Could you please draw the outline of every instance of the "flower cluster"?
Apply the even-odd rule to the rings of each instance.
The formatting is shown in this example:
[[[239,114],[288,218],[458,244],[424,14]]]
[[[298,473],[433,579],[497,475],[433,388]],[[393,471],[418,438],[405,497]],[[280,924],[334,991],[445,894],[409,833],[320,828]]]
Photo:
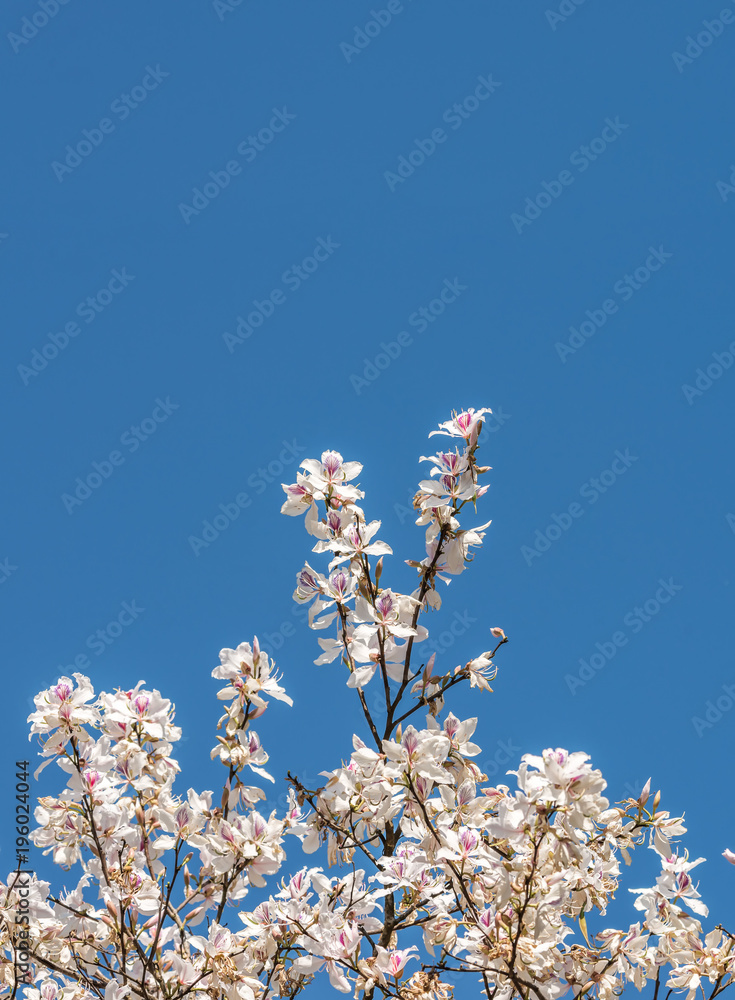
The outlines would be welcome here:
[[[218,693],[218,699],[231,701],[218,724],[218,729],[224,729],[225,735],[218,738],[218,745],[211,752],[212,759],[216,757],[231,768],[231,775],[241,796],[247,798],[249,793],[239,780],[239,773],[246,765],[255,773],[273,782],[272,776],[262,767],[269,760],[256,732],[248,731],[250,721],[264,713],[267,707],[266,696],[282,701],[291,706],[293,702],[278,683],[279,678],[274,672],[274,663],[260,647],[256,636],[252,645],[246,642],[234,649],[223,649],[220,653],[220,665],[213,670],[212,676],[229,682]]]
[[[241,901],[253,886],[261,888],[285,861],[284,834],[298,829],[301,811],[292,794],[286,817],[262,816],[255,805],[266,796],[260,788],[243,785],[240,774],[246,767],[262,777],[267,756],[249,722],[265,712],[270,698],[292,703],[278,682],[274,666],[255,641],[222,651],[213,676],[228,683],[218,694],[227,707],[219,725],[223,732],[211,754],[229,768],[220,805],[213,804],[213,792],[190,789],[183,799],[173,788],[179,766],[171,753],[180,736],[171,702],[139,683],[131,690],[96,695],[89,679],[80,674],[63,678],[35,698],[36,711],[30,716],[31,734],[40,740],[41,769],[54,760],[69,778],[61,794],[39,799],[33,843],[63,868],[81,867],[76,887],[57,896],[48,895],[49,885],[33,879],[30,887],[33,903],[24,921],[40,989],[27,991],[28,1000],[94,997],[113,982],[122,992],[105,995],[108,1000],[120,1000],[130,994],[145,998],[172,997],[187,984],[202,982],[202,993],[223,982],[222,951],[203,946],[193,929],[207,919],[217,929],[226,905]],[[9,915],[18,909],[19,893],[27,891],[22,874],[12,872],[0,887],[1,945],[0,982],[12,986],[15,974],[11,950],[19,929]],[[266,966],[266,951],[243,932],[233,946],[249,949],[249,959],[238,955],[235,996],[247,1000],[263,994],[256,977]],[[258,993],[245,985],[249,979],[257,985]],[[192,871],[192,859],[198,855],[198,870]]]
[[[252,775],[271,781],[266,751],[252,726],[273,699],[292,705],[258,640],[222,650],[212,676],[224,684],[217,696],[225,705],[211,757],[227,770],[220,798],[209,790],[177,793],[173,746],[181,737],[170,702],[140,682],[135,688],[96,695],[88,678],[76,673],[38,695],[29,721],[45,765],[55,761],[67,779],[61,793],[39,799],[33,841],[63,869],[79,869],[75,887],[54,894],[49,884],[17,871],[0,884],[0,990],[14,998],[20,987],[16,957],[21,939],[33,966],[22,987],[25,1000],[272,1000],[330,989],[364,999],[451,1000],[458,977],[467,976],[487,1000],[553,1000],[566,994],[611,1000],[629,986],[714,1000],[735,978],[735,937],[722,927],[703,931],[707,911],[691,874],[697,865],[678,844],[686,829],[646,786],[639,797],[611,805],[603,778],[584,753],[555,749],[523,757],[513,787],[491,785],[477,764],[476,721],[443,712],[445,696],[459,683],[489,691],[497,650],[509,640],[501,628],[490,629],[497,646],[453,667],[411,661],[429,631],[421,619],[442,605],[435,583],[464,572],[488,525],[462,528],[459,515],[487,492],[476,456],[484,409],[455,414],[434,433],[457,439],[456,447],[420,460],[432,463],[414,498],[418,524],[425,529],[426,557],[408,561],[418,574],[417,587],[408,595],[381,584],[388,547],[358,504],[365,496],[354,482],[362,467],[333,451],[303,463],[295,484],[285,485],[284,514],[304,515],[315,553],[328,555],[325,573],[306,565],[298,574],[294,599],[309,606],[309,624],[320,633],[318,663],[341,661],[366,725],[343,765],[323,772],[323,785],[310,789],[292,774],[285,816],[260,813],[264,791],[242,780]],[[636,922],[619,929],[604,926],[608,905],[621,886],[621,866],[642,843],[656,853],[661,870],[653,886],[630,890]],[[302,867],[281,881],[288,835],[297,850],[338,868],[331,877],[323,867]],[[378,724],[363,690],[376,677],[386,704]]]
[[[426,557],[420,562],[407,560],[418,571],[419,583],[413,594],[402,594],[380,585],[384,556],[391,554],[390,546],[376,538],[381,522],[367,520],[358,502],[365,494],[350,483],[363,468],[357,462],[345,462],[339,452],[325,451],[320,460],[304,460],[296,483],[283,486],[287,498],[281,512],[291,516],[304,514],[307,532],[317,539],[312,551],[332,555],[324,575],[306,564],[298,574],[294,600],[310,605],[309,624],[318,631],[336,625],[336,635],[318,640],[322,652],[317,664],[331,662],[341,656],[349,672],[347,686],[363,689],[379,671],[387,691],[394,681],[401,696],[407,685],[421,676],[410,667],[414,644],[426,640],[429,631],[419,623],[420,613],[439,608],[442,600],[436,590],[436,581],[462,573],[471,559],[471,549],[481,544],[489,522],[471,529],[462,528],[458,517],[466,504],[475,504],[488,488],[479,484],[479,477],[489,469],[478,465],[476,454],[485,409],[461,412],[432,432],[461,440],[463,445],[419,460],[432,463],[428,479],[421,481],[414,500],[418,524],[426,527]],[[442,692],[452,678],[447,674],[440,678],[429,675],[415,687],[439,711]],[[477,660],[460,668],[478,684],[491,669],[489,651],[484,662]],[[371,567],[370,557],[379,557],[375,566]]]

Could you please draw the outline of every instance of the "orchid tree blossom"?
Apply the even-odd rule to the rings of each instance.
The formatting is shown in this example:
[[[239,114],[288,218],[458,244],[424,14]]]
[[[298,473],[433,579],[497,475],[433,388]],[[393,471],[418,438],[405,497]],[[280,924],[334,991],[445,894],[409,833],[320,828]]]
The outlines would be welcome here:
[[[17,869],[0,882],[0,996],[36,1000],[264,1000],[339,992],[364,1000],[452,1000],[456,990],[490,1000],[556,1000],[561,996],[611,999],[633,988],[653,1000],[661,994],[714,1000],[735,978],[735,936],[723,926],[702,927],[709,915],[695,880],[701,858],[691,859],[680,841],[686,832],[682,818],[669,815],[648,782],[637,799],[610,802],[605,781],[584,752],[555,748],[524,755],[509,784],[491,785],[478,764],[477,718],[462,719],[444,707],[452,689],[463,683],[489,694],[500,669],[495,657],[509,639],[498,625],[491,628],[487,647],[460,664],[421,655],[431,617],[443,605],[439,586],[469,568],[491,522],[464,524],[488,491],[477,455],[483,417],[489,409],[456,411],[431,434],[454,438],[454,447],[419,460],[432,463],[414,498],[417,525],[424,530],[424,552],[406,561],[416,572],[415,588],[408,594],[383,581],[384,562],[393,552],[379,537],[380,521],[366,519],[357,478],[363,466],[331,450],[303,462],[295,484],[284,484],[283,514],[304,519],[320,569],[298,559],[294,600],[309,607],[309,626],[318,633],[320,684],[345,683],[355,698],[356,722],[351,751],[338,766],[326,767],[314,789],[289,772],[286,810],[267,809],[260,781],[275,782],[258,728],[272,700],[292,705],[276,667],[256,639],[223,649],[212,672],[223,708],[210,756],[224,767],[221,791],[185,787],[173,749],[182,736],[171,700],[143,682],[96,695],[89,678],[77,672],[38,694],[29,721],[43,767],[55,762],[62,776],[61,790],[37,800],[32,842],[72,878],[62,889]],[[631,924],[607,927],[607,910],[635,848],[646,845],[661,868],[654,885],[630,889]],[[364,690],[373,684],[383,711],[372,711]],[[723,860],[735,865],[735,853],[727,848]]]

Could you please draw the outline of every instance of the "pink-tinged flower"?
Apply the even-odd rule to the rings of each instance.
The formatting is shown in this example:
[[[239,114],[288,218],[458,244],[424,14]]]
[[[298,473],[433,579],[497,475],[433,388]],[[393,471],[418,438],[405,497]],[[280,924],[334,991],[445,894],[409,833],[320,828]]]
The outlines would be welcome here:
[[[471,445],[475,445],[479,432],[479,428],[483,414],[492,412],[490,408],[483,408],[475,412],[473,407],[459,413],[453,412],[452,419],[439,425],[439,429],[431,432],[429,437],[437,434],[463,438]]]
[[[292,705],[292,701],[279,684],[280,677],[275,671],[275,664],[259,646],[257,637],[254,637],[252,647],[246,642],[239,644],[236,649],[224,648],[219,653],[220,665],[211,672],[213,677],[229,681],[228,685],[219,691],[217,697],[221,700],[237,699],[242,707],[248,701],[257,708],[255,716],[262,714],[267,706],[265,695]]]
[[[111,695],[106,693],[100,696],[104,706],[106,730],[110,729],[110,735],[121,725],[138,727],[148,739],[175,741],[181,738],[181,730],[173,725],[174,709],[170,700],[162,698],[159,691],[140,691],[141,686],[146,682],[140,680],[134,689],[127,691],[118,691]]]
[[[443,846],[439,847],[438,857],[457,862],[464,862],[471,858],[473,865],[478,859],[478,855],[482,855],[485,849],[480,832],[470,827],[462,825],[457,830],[447,829],[442,831]]]
[[[471,687],[477,686],[482,690],[493,691],[488,682],[494,679],[497,674],[497,668],[493,663],[490,657],[490,652],[488,651],[468,662],[464,667],[460,666],[455,668],[455,674],[465,672],[469,678]]]
[[[403,637],[414,634],[415,629],[405,626],[400,626],[400,607],[396,595],[388,589],[381,592],[374,602],[374,607],[368,605],[366,610],[372,619],[377,625],[387,627],[397,635]]]
[[[699,916],[708,916],[708,910],[705,904],[701,901],[699,892],[688,872],[706,859],[700,858],[690,861],[675,854],[670,857],[661,857],[662,871],[654,888],[634,889],[628,890],[639,896],[635,904],[637,909],[651,912],[654,907],[661,909],[666,900],[683,903]]]
[[[323,543],[318,543],[315,549],[320,550],[327,549],[337,553],[332,565],[336,565],[349,559],[354,559],[364,555],[380,556],[392,553],[392,549],[386,543],[379,540],[372,541],[373,537],[380,528],[381,522],[376,520],[369,524],[354,521],[343,530],[341,535]]]
[[[418,775],[439,784],[451,784],[452,778],[443,766],[450,748],[450,741],[442,734],[424,731],[419,732],[410,724],[404,732],[400,744],[393,741],[383,741],[383,749],[388,759],[396,764],[402,769],[414,775]]]
[[[41,754],[48,759],[34,772],[36,777],[57,755],[61,754],[72,736],[81,744],[89,743],[92,739],[85,726],[99,727],[100,716],[97,704],[87,704],[94,696],[94,690],[88,678],[80,673],[74,673],[77,687],[71,679],[64,676],[53,687],[36,695],[34,702],[37,710],[27,717],[30,724],[29,740],[37,733],[43,748]]]
[[[469,465],[468,459],[466,454],[460,455],[457,448],[454,452],[439,452],[435,455],[431,456],[421,456],[419,461],[427,461],[434,462],[435,466],[430,470],[429,475],[458,477],[467,472]]]
[[[344,462],[341,454],[335,451],[324,451],[321,457],[321,463],[314,459],[304,460],[300,465],[312,476],[312,481],[322,488],[327,488],[353,479],[362,469],[362,465],[357,462]]]
[[[290,516],[297,516],[309,510],[312,506],[315,500],[323,499],[323,493],[314,486],[307,477],[297,472],[297,484],[281,484],[287,498],[281,508],[281,513]]]
[[[229,956],[232,951],[236,950],[238,944],[232,932],[227,928],[215,922],[210,926],[208,938],[200,936],[190,936],[189,941],[192,946],[207,955],[210,959],[215,960]]]
[[[376,598],[373,604],[358,595],[355,608],[356,618],[366,624],[370,623],[384,629],[386,633],[399,638],[407,638],[417,634],[411,623],[418,602],[412,597],[397,593],[389,589],[384,589]]]
[[[333,601],[339,605],[344,604],[354,596],[356,583],[355,579],[351,575],[339,570],[330,575],[326,589],[326,593]]]
[[[330,451],[322,454],[322,468],[327,477],[330,481],[334,479],[342,468],[342,457],[338,452]]]
[[[462,855],[466,857],[473,853],[477,847],[480,839],[477,832],[467,827],[462,827],[459,832],[458,839]]]
[[[728,849],[726,849],[721,855],[731,864],[735,865],[735,853]]]
[[[439,728],[438,723],[432,719],[428,720],[428,726],[432,731],[441,732],[450,740],[451,750],[465,757],[477,756],[481,751],[480,747],[469,740],[477,726],[477,717],[461,721],[450,711],[445,720],[443,728]]]
[[[485,486],[478,486],[471,474],[466,473],[460,476],[443,475],[436,479],[424,480],[419,483],[421,494],[420,504],[423,510],[436,508],[447,504],[451,501],[456,506],[461,501],[478,499],[488,491],[489,487]]]
[[[352,508],[328,509],[324,518],[319,519],[315,505],[307,515],[305,526],[309,534],[319,539],[313,548],[316,553],[331,550],[331,542],[340,537],[345,529],[355,522],[355,512]]]
[[[131,706],[133,711],[138,718],[143,718],[147,712],[150,702],[150,698],[148,695],[144,694],[131,699]]]
[[[375,967],[385,975],[394,978],[398,977],[406,965],[407,961],[415,957],[413,953],[418,951],[417,946],[412,946],[406,949],[398,950],[389,952],[381,947],[378,948],[378,953],[375,963]]]
[[[98,715],[95,707],[87,704],[94,696],[94,690],[88,678],[80,673],[75,673],[76,687],[71,679],[65,676],[60,678],[57,684],[35,696],[34,701],[37,711],[31,714],[27,721],[32,723],[31,734],[42,734],[49,733],[60,727],[68,730],[80,727],[85,724],[97,721]]]
[[[307,869],[303,868],[291,878],[287,884],[282,880],[283,891],[280,895],[293,899],[305,899],[309,893],[311,888],[311,882]]]
[[[48,979],[41,983],[37,989],[27,987],[24,991],[24,1000],[58,1000],[60,994],[58,984],[52,980]]]
[[[85,787],[92,793],[102,780],[102,776],[97,770],[86,770],[83,775]]]
[[[205,824],[206,820],[203,814],[204,809],[208,810],[212,792],[206,792],[201,796],[197,795],[193,789],[189,789],[188,798],[188,803],[182,803],[177,806],[174,799],[166,808],[158,808],[155,813],[156,818],[164,834],[155,841],[154,846],[159,850],[173,848],[178,840],[184,841],[201,830]]]
[[[325,578],[315,570],[306,562],[304,567],[297,575],[297,586],[292,598],[299,603],[306,603],[312,600],[317,594],[326,592],[327,582]]]
[[[211,750],[210,755],[212,759],[218,758],[226,765],[239,769],[245,766],[250,767],[253,772],[274,783],[274,778],[262,767],[269,761],[269,756],[262,746],[257,733],[253,730],[246,732],[238,730],[235,737],[227,739],[219,736],[217,745]]]
[[[502,639],[506,638],[505,634],[502,628],[494,627],[490,629],[492,635],[496,638]]]
[[[650,795],[651,781],[650,776],[646,783],[643,787],[637,801],[640,806],[644,807]]]

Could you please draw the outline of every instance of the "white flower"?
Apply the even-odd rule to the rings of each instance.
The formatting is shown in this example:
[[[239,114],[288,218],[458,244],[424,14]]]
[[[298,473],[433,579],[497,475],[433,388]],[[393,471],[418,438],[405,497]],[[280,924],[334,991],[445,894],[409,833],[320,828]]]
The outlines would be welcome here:
[[[35,696],[36,711],[29,716],[27,721],[32,723],[29,736],[51,734],[48,739],[42,741],[44,747],[43,756],[56,755],[66,746],[72,736],[81,741],[89,740],[90,736],[83,727],[88,724],[95,725],[99,720],[99,713],[96,706],[87,704],[94,696],[94,690],[89,679],[81,673],[74,673],[75,684],[69,677],[63,676],[58,680],[57,684]]]
[[[230,681],[229,685],[219,691],[217,697],[222,700],[238,698],[241,702],[249,701],[264,711],[267,705],[265,695],[292,705],[292,700],[278,683],[280,679],[275,672],[275,664],[259,646],[256,636],[252,646],[247,642],[240,643],[236,649],[224,648],[219,653],[220,665],[211,672],[213,677]]]
[[[438,430],[430,432],[429,437],[439,434],[462,438],[472,444],[476,442],[479,432],[478,428],[482,417],[485,413],[491,413],[490,407],[475,411],[472,407],[467,410],[459,413],[455,412],[450,420],[440,424]]]

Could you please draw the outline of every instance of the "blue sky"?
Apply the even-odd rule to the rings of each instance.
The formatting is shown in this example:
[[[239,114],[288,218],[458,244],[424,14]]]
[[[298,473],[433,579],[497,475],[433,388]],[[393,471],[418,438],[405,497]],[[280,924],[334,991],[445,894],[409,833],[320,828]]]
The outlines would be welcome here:
[[[179,746],[187,784],[209,787],[217,775],[207,760],[218,709],[209,673],[220,649],[257,635],[274,649],[295,709],[276,704],[258,727],[277,775],[296,767],[312,777],[347,756],[357,717],[337,666],[315,667],[316,639],[294,615],[290,595],[310,541],[297,521],[280,517],[280,481],[293,481],[298,462],[330,447],[363,462],[367,509],[396,553],[387,578],[397,589],[413,586],[404,558],[422,558],[423,536],[406,512],[429,431],[454,408],[492,406],[484,447],[493,486],[479,515],[494,522],[471,570],[451,585],[435,627],[447,667],[488,647],[488,627],[500,624],[509,636],[494,694],[481,700],[459,691],[453,706],[459,716],[478,715],[484,762],[496,779],[524,753],[555,745],[588,751],[618,800],[652,777],[672,812],[687,811],[689,851],[710,859],[697,872],[716,923],[730,898],[733,873],[719,854],[734,844],[729,773],[735,706],[732,630],[735,481],[733,471],[735,114],[731,99],[735,9],[683,0],[653,10],[632,2],[510,0],[371,4],[264,0],[95,4],[85,0],[15,0],[2,13],[5,147],[0,247],[7,306],[1,365],[5,479],[0,598],[5,622],[4,790],[10,795],[12,763],[28,752],[26,717],[32,696],[85,656],[98,690],[145,680],[174,700],[187,739]],[[9,867],[10,814],[0,834]]]

